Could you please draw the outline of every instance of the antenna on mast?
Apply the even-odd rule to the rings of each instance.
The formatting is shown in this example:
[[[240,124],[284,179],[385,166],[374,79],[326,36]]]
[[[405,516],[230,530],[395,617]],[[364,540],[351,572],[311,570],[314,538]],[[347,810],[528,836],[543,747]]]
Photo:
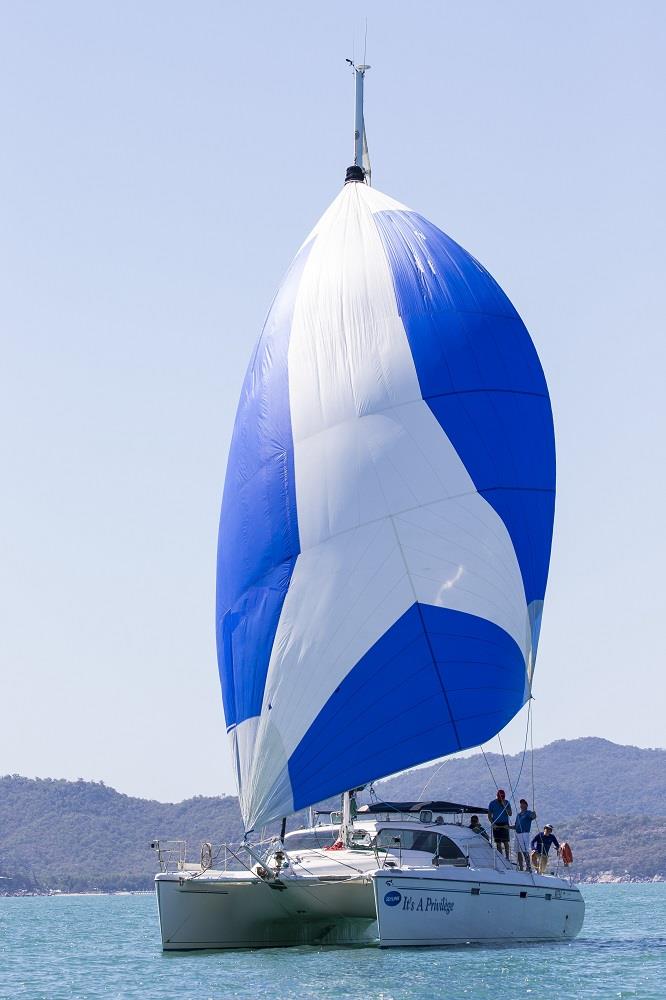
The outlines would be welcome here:
[[[354,141],[354,157],[353,166],[348,167],[344,183],[353,182],[367,182],[370,186],[371,176],[371,170],[364,121],[364,80],[365,72],[372,67],[366,64],[356,65],[352,60],[346,59],[348,63],[354,71],[355,77],[355,118]]]

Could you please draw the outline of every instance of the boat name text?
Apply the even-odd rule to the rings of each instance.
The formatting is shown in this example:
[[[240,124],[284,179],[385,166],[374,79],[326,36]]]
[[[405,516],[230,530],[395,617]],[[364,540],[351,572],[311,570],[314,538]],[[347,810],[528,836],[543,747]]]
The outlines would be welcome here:
[[[442,912],[446,914],[450,914],[455,906],[454,902],[449,900],[445,897],[433,897],[427,896],[416,899],[410,896],[404,896],[402,903],[402,910],[412,911],[433,912]],[[391,905],[396,905],[396,903],[392,903]]]

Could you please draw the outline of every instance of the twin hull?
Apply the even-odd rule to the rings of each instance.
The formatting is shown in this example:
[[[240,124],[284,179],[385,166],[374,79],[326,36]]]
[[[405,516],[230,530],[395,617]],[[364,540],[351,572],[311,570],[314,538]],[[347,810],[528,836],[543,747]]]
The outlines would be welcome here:
[[[580,891],[560,879],[538,876],[532,878],[515,873],[498,873],[498,877],[489,881],[468,870],[462,878],[435,879],[429,873],[389,875],[379,872],[373,877],[373,883],[381,946],[460,944],[470,942],[493,943],[511,941],[565,940],[575,937],[583,926],[584,904]]]
[[[275,947],[309,944],[321,945],[379,943],[382,947],[416,945],[571,939],[581,930],[585,906],[580,892],[562,879],[511,872],[476,872],[472,869],[453,869],[445,874],[441,869],[406,872],[381,871],[352,878],[287,878],[270,882],[252,877],[215,876],[198,879],[170,874],[157,875],[156,884],[163,948],[173,950]]]
[[[310,944],[374,943],[377,938],[376,912],[371,880],[364,876],[357,879],[324,878],[279,880],[268,882],[258,878],[241,878],[194,879],[162,874],[156,877],[156,888],[163,948],[169,950],[277,947]]]

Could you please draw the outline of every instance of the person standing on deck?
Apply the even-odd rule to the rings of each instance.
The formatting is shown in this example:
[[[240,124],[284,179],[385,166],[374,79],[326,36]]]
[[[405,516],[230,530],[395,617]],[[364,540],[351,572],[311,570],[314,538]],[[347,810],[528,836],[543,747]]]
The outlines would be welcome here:
[[[528,808],[528,802],[524,799],[519,799],[520,810],[516,817],[514,826],[517,857],[519,870],[523,871],[523,861],[524,859],[526,871],[531,871],[530,854],[530,832],[532,823],[536,818],[536,813]]]
[[[558,854],[560,847],[558,840],[553,834],[551,825],[547,824],[544,828],[543,833],[538,833],[532,840],[531,845],[536,855],[537,867],[538,873],[543,875],[546,871],[548,862],[548,854],[550,847],[554,845]]]
[[[510,825],[509,820],[512,814],[511,804],[506,799],[505,791],[498,788],[496,798],[488,804],[488,815],[492,828],[492,833],[496,848],[500,853],[504,852],[508,861],[510,857]]]

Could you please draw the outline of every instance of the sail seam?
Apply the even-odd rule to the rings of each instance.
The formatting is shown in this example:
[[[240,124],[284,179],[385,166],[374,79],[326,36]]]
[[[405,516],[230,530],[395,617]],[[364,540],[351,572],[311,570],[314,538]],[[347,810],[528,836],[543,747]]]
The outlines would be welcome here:
[[[351,421],[382,414],[418,403],[422,401],[428,403],[433,400],[461,395],[498,394],[521,396],[549,400],[548,394],[518,389],[486,388],[478,389],[456,389],[446,392],[425,395],[421,395],[382,407],[374,407],[363,413],[358,412],[358,407],[354,416],[326,424],[327,425],[311,432],[294,437],[294,442],[309,441],[321,434],[329,433],[333,429]],[[352,394],[355,403],[359,403],[352,386]],[[447,428],[442,427],[445,433]]]
[[[423,617],[422,609],[418,599],[412,578],[395,522],[394,516],[389,517],[395,535],[396,541],[414,599],[425,640],[428,648],[432,663],[442,694],[459,748],[463,747],[445,687],[440,674],[434,652]]]

